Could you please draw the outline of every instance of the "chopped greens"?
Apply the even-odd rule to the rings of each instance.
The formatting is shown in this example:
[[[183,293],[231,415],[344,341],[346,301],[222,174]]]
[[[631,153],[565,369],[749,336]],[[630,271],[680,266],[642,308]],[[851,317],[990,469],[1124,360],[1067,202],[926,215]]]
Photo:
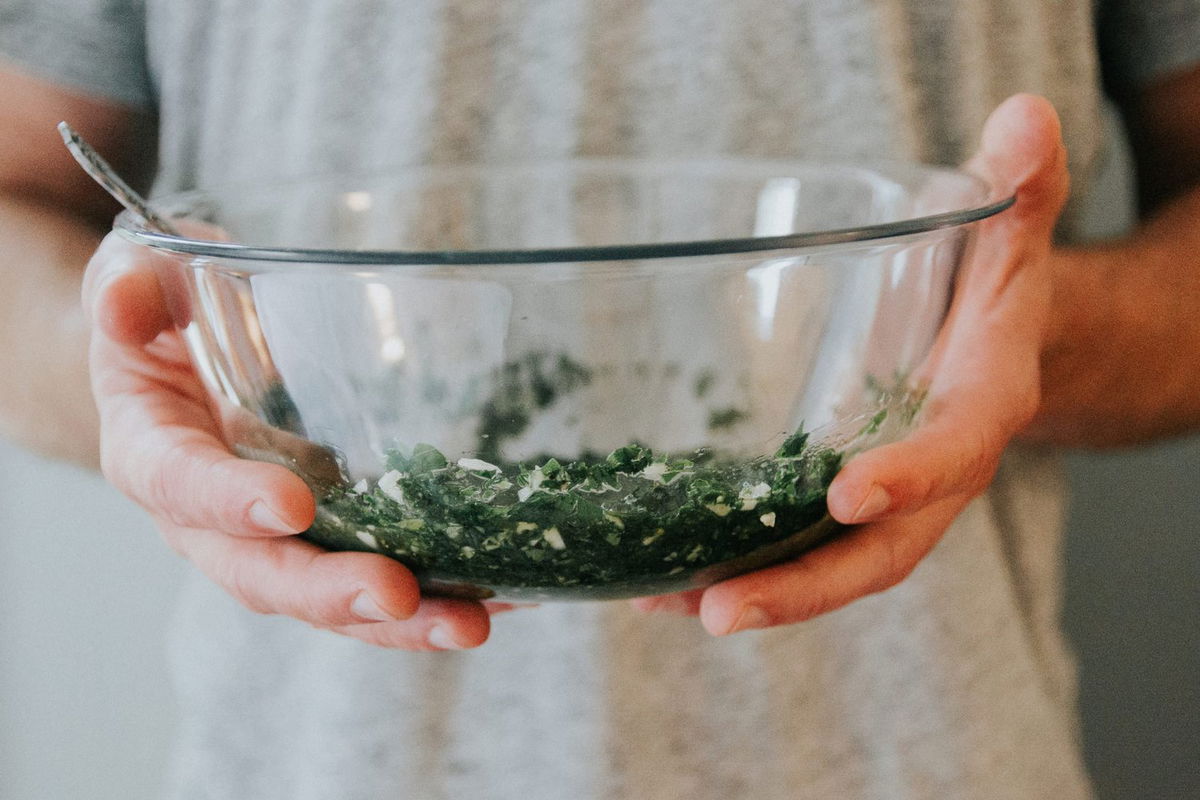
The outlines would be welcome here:
[[[518,463],[504,458],[508,443],[525,432],[535,416],[591,382],[598,373],[565,356],[536,351],[504,365],[492,377],[493,391],[479,409],[475,446],[470,457],[452,458],[428,444],[389,450],[379,477],[319,486],[318,515],[306,538],[334,550],[370,550],[396,558],[414,570],[427,590],[438,593],[510,599],[595,598],[650,594],[702,585],[796,555],[839,530],[826,512],[826,491],[845,459],[872,439],[886,438],[912,424],[924,394],[909,388],[903,374],[892,385],[869,378],[867,390],[877,414],[850,420],[860,428],[817,442],[803,428],[789,435],[772,455],[749,460],[728,458],[707,447],[685,454],[658,453],[634,442],[607,453],[584,452],[569,460],[546,455]],[[730,405],[709,410],[709,432],[734,429],[746,420],[747,412]],[[693,390],[698,400],[711,394],[717,377],[707,369],[694,378]],[[265,411],[279,418],[294,417],[284,398],[270,397]]]
[[[746,412],[736,408],[731,407],[710,412],[709,417],[708,426],[709,430],[715,430],[729,428],[734,426],[748,417]]]
[[[532,421],[532,415],[550,406],[562,396],[590,383],[592,379],[592,371],[563,354],[552,356],[543,352],[530,352],[520,359],[507,363],[493,376],[496,386],[494,393],[482,408],[478,433],[480,458],[496,460],[506,439],[519,437]]]
[[[317,522],[307,536],[329,548],[374,550],[397,558],[444,590],[485,596],[495,591],[507,597],[537,597],[553,595],[614,596],[661,584],[665,578],[677,584],[700,570],[738,560],[820,524],[827,530],[825,499],[827,487],[842,464],[842,455],[831,448],[809,444],[807,435],[799,431],[788,438],[774,455],[746,462],[721,461],[704,449],[683,457],[659,455],[635,443],[621,447],[604,457],[567,461],[547,457],[532,464],[494,464],[480,458],[449,459],[430,444],[388,453],[387,470],[375,481],[335,488],[322,498]]]

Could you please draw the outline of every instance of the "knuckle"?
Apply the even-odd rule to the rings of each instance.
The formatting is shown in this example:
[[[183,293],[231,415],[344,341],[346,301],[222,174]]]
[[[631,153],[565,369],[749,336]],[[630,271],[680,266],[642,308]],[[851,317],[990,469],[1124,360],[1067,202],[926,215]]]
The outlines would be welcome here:
[[[782,609],[776,607],[769,597],[751,598],[745,601],[763,610],[774,624],[803,622],[833,610],[838,606],[836,599],[818,571],[803,558],[792,564],[791,579],[796,590],[791,593]]]
[[[117,456],[118,449],[113,446],[110,437],[102,435],[100,443],[100,468],[102,476],[117,489],[128,496],[133,495],[132,488]]]
[[[948,489],[960,488],[973,495],[981,493],[989,486],[996,472],[1003,447],[1003,443],[999,441],[1001,437],[990,431],[982,430],[977,433],[977,440],[962,464],[961,478],[958,482],[958,487],[948,487]]]
[[[879,581],[883,584],[883,588],[887,588],[899,581],[897,577],[907,574],[906,566],[900,556],[898,545],[894,539],[884,539],[880,544],[880,569],[877,574]]]
[[[341,603],[328,599],[313,591],[304,591],[290,603],[289,615],[306,621],[316,627],[326,628],[333,625],[342,624],[354,621],[354,617],[348,612],[349,602]]]
[[[386,622],[379,622],[366,624],[358,622],[351,623],[338,623],[325,626],[322,629],[380,648],[413,650],[426,649],[419,646],[419,638],[414,635],[410,627],[398,623]]]
[[[898,555],[895,543],[890,540],[880,540],[873,549],[873,556],[868,563],[869,574],[863,586],[863,595],[869,595],[884,591],[896,583],[895,576],[898,570]]]
[[[336,625],[342,624],[363,623],[360,619],[349,610],[350,602],[347,598],[331,604],[324,604],[314,599],[308,606],[309,617],[317,627],[327,628]]]
[[[812,619],[835,610],[839,605],[825,588],[813,588],[812,590],[805,592],[789,610],[790,621],[801,622]]]
[[[207,474],[213,466],[213,456],[197,451],[190,440],[186,439],[170,444],[160,457],[146,468],[144,495],[148,504],[158,513],[178,525],[193,527],[210,527],[229,532],[239,530],[244,522],[244,509],[234,503],[222,501],[230,486],[237,486],[236,482],[223,481]]]
[[[177,493],[176,488],[187,473],[187,442],[180,441],[169,445],[162,455],[146,464],[143,480],[142,495],[147,503],[177,524],[186,524],[186,520],[182,519],[176,504]]]
[[[156,526],[159,531],[161,537],[171,550],[177,555],[185,559],[189,559],[189,552],[184,537],[179,535],[179,530],[173,526],[163,524],[157,521]]]
[[[996,460],[994,456],[982,454],[972,460],[967,470],[965,485],[968,492],[972,495],[976,495],[985,491],[992,481],[996,468]]]
[[[947,483],[946,477],[923,470],[918,474],[913,476],[913,486],[909,497],[903,498],[907,505],[924,505],[943,492]]]
[[[299,563],[286,555],[285,544],[278,542],[270,542],[266,549],[272,561],[271,571],[281,576],[281,583],[286,583],[292,588],[283,595],[282,611],[288,616],[303,620],[316,627],[325,628],[356,621],[356,617],[350,613],[350,599],[343,597],[340,591],[329,590],[339,584],[319,568],[320,553],[311,554],[303,561]],[[307,575],[311,579],[302,579]]]
[[[229,561],[224,564],[217,578],[217,582],[236,600],[249,610],[259,614],[272,614],[278,611],[267,601],[256,581],[252,580],[247,571],[243,569],[234,561]]]
[[[907,578],[915,568],[917,561],[902,557],[898,543],[892,540],[888,540],[880,543],[873,576],[867,585],[865,594],[876,594],[887,590],[895,586]]]

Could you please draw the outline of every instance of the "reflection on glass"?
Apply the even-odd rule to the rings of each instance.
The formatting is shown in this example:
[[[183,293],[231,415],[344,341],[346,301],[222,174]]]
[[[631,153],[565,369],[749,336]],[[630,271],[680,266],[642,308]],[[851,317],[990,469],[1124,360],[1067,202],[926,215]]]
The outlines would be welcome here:
[[[386,285],[378,283],[367,283],[365,287],[366,297],[378,331],[381,360],[388,364],[395,365],[403,360],[405,353],[405,344],[398,332],[395,303],[390,290]]]

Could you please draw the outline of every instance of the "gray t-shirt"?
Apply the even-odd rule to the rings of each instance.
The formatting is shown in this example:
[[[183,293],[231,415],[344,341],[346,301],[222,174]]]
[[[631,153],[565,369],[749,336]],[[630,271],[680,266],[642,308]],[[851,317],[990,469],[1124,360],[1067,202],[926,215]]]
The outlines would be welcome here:
[[[552,605],[497,617],[491,642],[473,653],[417,654],[379,650],[283,619],[254,616],[199,578],[186,587],[171,642],[182,722],[171,790],[178,798],[737,798],[1083,798],[1090,795],[1078,748],[1073,665],[1059,628],[1062,484],[1055,460],[1045,453],[1010,452],[992,489],[969,507],[933,553],[900,586],[808,623],[712,640],[692,620],[636,614],[623,603]],[[1200,3],[1068,0],[526,0],[334,0],[299,3],[282,0],[0,0],[0,52],[30,71],[82,91],[159,112],[159,191],[418,162],[625,154],[893,157],[955,164],[972,151],[987,113],[1013,91],[1048,95],[1063,116],[1078,200],[1104,152],[1101,83],[1126,91],[1200,58]]]

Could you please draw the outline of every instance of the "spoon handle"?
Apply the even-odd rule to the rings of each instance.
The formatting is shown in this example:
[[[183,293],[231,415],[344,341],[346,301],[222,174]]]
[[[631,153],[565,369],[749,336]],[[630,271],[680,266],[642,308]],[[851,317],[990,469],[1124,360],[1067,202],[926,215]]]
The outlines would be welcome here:
[[[169,235],[180,236],[180,231],[169,221],[149,207],[148,203],[119,176],[113,169],[87,142],[64,121],[59,123],[57,127],[66,146],[85,172],[126,208],[143,219],[147,226]]]

